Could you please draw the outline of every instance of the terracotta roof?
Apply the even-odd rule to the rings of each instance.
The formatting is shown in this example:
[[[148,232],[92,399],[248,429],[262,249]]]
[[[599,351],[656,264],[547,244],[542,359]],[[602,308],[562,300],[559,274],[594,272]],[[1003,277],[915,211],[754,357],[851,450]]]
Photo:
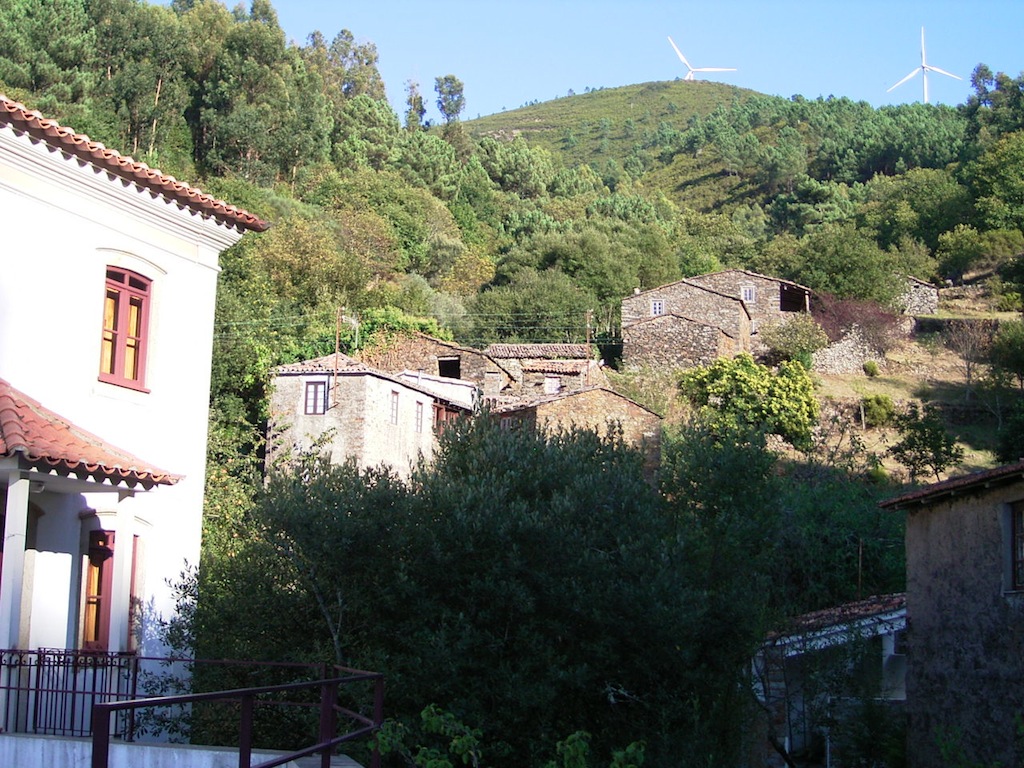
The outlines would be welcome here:
[[[804,614],[793,619],[788,627],[791,632],[806,632],[833,626],[844,625],[868,618],[905,610],[906,604],[906,593],[895,593],[886,595],[880,595]]]
[[[1024,478],[1024,459],[1015,463],[945,480],[882,502],[881,507],[891,509],[899,509],[932,503],[944,497],[973,492],[990,486],[1010,483]]]
[[[589,367],[592,361],[588,360],[532,360],[523,363],[522,368],[524,372],[559,374],[564,375],[580,375]]]
[[[110,149],[82,134],[75,133],[71,128],[60,125],[56,120],[44,118],[41,114],[0,94],[0,125],[9,125],[17,132],[24,133],[55,148],[71,154],[108,172],[176,202],[180,205],[204,216],[210,216],[227,225],[258,232],[268,229],[269,224],[249,212],[208,195],[200,190]]]
[[[538,343],[536,344],[492,344],[485,349],[483,353],[493,358],[504,359],[588,359],[592,357],[590,345],[584,344],[550,343]]]
[[[54,469],[59,472],[91,477],[97,481],[108,480],[113,483],[140,484],[148,487],[157,484],[172,485],[182,478],[159,469],[83,430],[24,394],[0,378],[0,456],[7,457],[18,455],[30,466],[45,471]]]
[[[275,367],[272,373],[279,374],[302,373],[332,373],[336,370],[341,371],[364,371],[369,370],[366,365],[344,354],[332,354],[321,357]]]

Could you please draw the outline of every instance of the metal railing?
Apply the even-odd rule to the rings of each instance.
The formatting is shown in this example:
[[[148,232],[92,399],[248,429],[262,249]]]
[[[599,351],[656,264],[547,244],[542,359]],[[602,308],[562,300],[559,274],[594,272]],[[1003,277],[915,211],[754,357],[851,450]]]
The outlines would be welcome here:
[[[136,697],[140,659],[131,654],[52,649],[31,650],[0,650],[0,727],[4,733],[27,733],[56,736],[82,737],[91,735],[92,705],[98,701],[127,700]],[[130,733],[134,727],[128,721],[116,723],[119,733]]]
[[[98,737],[109,745],[111,740],[188,741],[216,746],[239,746],[240,754],[250,755],[257,736],[261,746],[290,747],[316,740],[316,744],[289,757],[304,756],[362,736],[379,727],[382,718],[383,684],[382,675],[323,664],[205,660],[59,649],[13,650],[0,650],[0,732],[73,737]],[[326,732],[336,727],[338,716],[359,725],[346,734],[327,737]],[[332,702],[330,714],[325,709],[325,694]],[[333,684],[333,693],[323,690]]]
[[[112,717],[119,713],[132,713],[139,709],[192,705],[203,702],[237,702],[240,706],[238,768],[273,768],[305,756],[320,754],[322,768],[329,768],[331,757],[337,745],[371,734],[379,728],[383,721],[383,675],[349,669],[349,675],[310,682],[173,696],[95,703],[92,708],[93,735],[92,740],[92,768],[108,768]],[[251,762],[254,745],[254,715],[257,702],[261,696],[320,689],[318,741],[314,744],[252,766]],[[374,685],[373,715],[368,717],[338,704],[338,693],[341,686],[360,681],[372,681]],[[337,734],[339,714],[361,726],[342,734]],[[379,756],[376,749],[373,754],[373,768],[379,768]]]

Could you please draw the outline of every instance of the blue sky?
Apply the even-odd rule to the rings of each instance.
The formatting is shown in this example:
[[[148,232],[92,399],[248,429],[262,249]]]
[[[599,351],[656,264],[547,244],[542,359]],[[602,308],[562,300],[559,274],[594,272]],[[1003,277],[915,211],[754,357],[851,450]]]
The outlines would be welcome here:
[[[930,102],[959,105],[971,94],[970,75],[979,62],[1016,76],[1024,69],[1024,0],[887,0],[771,0],[674,0],[280,0],[273,2],[287,36],[299,44],[316,28],[329,39],[346,27],[358,41],[375,43],[390,102],[401,116],[404,110],[406,80],[417,80],[429,105],[428,118],[438,120],[433,88],[435,77],[452,73],[465,83],[465,120],[591,88],[610,87],[683,77],[685,69],[666,40],[671,36],[693,67],[736,67],[738,71],[699,76],[777,96],[843,96],[877,106],[922,100],[921,74],[889,94],[885,91],[921,63],[920,34],[925,27],[927,62],[963,78],[960,82],[934,73],[928,77]]]

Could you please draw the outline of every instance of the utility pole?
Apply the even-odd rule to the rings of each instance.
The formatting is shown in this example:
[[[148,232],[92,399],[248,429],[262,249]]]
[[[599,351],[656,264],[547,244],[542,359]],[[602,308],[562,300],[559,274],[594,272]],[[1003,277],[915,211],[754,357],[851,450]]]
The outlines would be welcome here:
[[[587,355],[585,371],[585,386],[589,386],[590,359],[589,356],[591,344],[591,324],[593,311],[588,309],[585,314],[586,330],[586,351]]]

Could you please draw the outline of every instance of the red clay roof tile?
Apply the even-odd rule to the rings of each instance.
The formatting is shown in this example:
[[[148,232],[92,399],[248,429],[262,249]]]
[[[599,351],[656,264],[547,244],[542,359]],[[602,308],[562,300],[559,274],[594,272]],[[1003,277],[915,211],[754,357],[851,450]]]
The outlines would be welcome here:
[[[108,172],[176,202],[180,205],[205,216],[210,216],[227,225],[258,232],[268,229],[270,225],[249,212],[227,203],[129,157],[124,156],[83,134],[76,133],[70,128],[59,124],[56,120],[44,118],[41,114],[0,94],[0,125],[9,125],[17,131],[23,132],[56,148],[74,155]]]
[[[88,475],[98,480],[106,479],[114,483],[124,482],[129,485],[175,484],[181,478],[151,465],[132,455],[105,442],[100,438],[78,427],[13,387],[6,381],[0,378],[0,456],[9,457],[19,453],[29,465],[44,469],[55,468],[63,472]]]

